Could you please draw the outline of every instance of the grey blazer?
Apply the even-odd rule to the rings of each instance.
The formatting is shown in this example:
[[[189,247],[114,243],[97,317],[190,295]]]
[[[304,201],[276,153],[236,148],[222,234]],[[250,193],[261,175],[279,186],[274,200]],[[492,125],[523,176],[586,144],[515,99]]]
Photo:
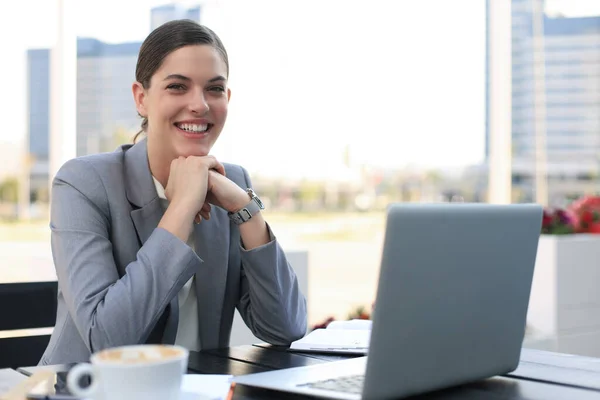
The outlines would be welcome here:
[[[165,208],[157,194],[148,165],[146,139],[134,145],[125,145],[114,152],[81,157],[67,162],[58,172],[53,182],[50,226],[52,250],[59,285],[57,321],[48,346],[40,361],[41,365],[87,361],[92,353],[108,347],[145,343],[174,343],[178,324],[178,292],[194,274],[197,295],[200,342],[202,349],[228,347],[235,307],[255,336],[269,343],[285,345],[305,335],[307,325],[306,300],[299,290],[295,273],[287,261],[283,251],[271,232],[271,242],[248,252],[241,246],[239,230],[229,219],[225,211],[213,206],[211,219],[196,225],[193,232],[196,251],[166,230],[157,227]],[[243,188],[252,187],[247,172],[240,166],[226,164],[226,176]]]

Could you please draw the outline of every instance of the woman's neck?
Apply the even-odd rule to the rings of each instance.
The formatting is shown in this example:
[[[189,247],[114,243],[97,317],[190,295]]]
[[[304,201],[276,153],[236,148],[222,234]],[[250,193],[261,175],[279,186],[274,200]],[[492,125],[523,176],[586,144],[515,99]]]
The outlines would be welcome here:
[[[163,154],[161,154],[155,146],[153,142],[147,139],[147,146],[148,160],[150,171],[153,177],[157,179],[166,190],[167,183],[169,177],[171,160],[166,159]]]

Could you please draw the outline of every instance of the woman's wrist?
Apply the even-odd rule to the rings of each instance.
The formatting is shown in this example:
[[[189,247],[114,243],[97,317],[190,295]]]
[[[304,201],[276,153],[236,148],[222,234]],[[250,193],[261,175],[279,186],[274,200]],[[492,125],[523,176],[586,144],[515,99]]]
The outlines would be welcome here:
[[[192,210],[194,208],[184,203],[171,203],[159,223],[158,227],[165,229],[186,243],[191,233],[194,219],[197,213]]]
[[[239,190],[241,191],[237,194],[235,198],[230,200],[230,204],[227,210],[229,212],[236,212],[240,210],[244,207],[247,206],[251,199],[247,192],[241,189]]]
[[[266,223],[260,211],[249,220],[239,225],[240,234],[245,250],[251,250],[255,248],[266,244],[270,242],[270,237]]]
[[[177,215],[181,215],[182,218],[188,218],[192,221],[196,215],[199,211],[198,206],[193,201],[189,201],[185,199],[172,199],[169,203],[168,209],[170,209],[177,212]]]

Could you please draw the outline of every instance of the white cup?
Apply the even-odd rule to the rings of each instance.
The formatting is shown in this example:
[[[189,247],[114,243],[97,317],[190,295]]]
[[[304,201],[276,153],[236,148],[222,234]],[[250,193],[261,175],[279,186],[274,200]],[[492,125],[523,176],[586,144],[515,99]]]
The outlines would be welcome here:
[[[91,358],[91,364],[85,363],[79,364],[70,370],[67,377],[67,385],[70,392],[79,397],[106,400],[180,400],[182,377],[187,370],[188,350],[180,346],[162,345],[135,345],[107,349],[94,354]],[[87,387],[80,386],[81,378],[86,376],[91,377],[91,384]]]

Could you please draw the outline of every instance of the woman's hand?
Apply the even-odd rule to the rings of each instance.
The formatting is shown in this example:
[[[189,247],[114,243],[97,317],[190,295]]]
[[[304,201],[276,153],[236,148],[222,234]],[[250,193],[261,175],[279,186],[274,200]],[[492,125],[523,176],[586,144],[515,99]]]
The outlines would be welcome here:
[[[208,174],[208,192],[206,195],[206,202],[208,203],[222,208],[229,212],[234,212],[239,210],[245,206],[250,202],[250,198],[247,192],[225,176],[224,174],[221,174],[214,170],[210,170]]]
[[[209,170],[216,174],[225,174],[223,165],[212,156],[197,157],[191,156],[189,157],[180,157],[172,161],[165,194],[170,203],[158,227],[166,229],[186,242],[192,229],[191,220],[198,220],[198,214],[209,219],[210,205],[205,203],[209,186]]]
[[[229,212],[235,212],[246,206],[250,202],[250,198],[247,192],[225,176],[211,170],[208,179],[208,192],[206,197],[206,201],[214,205],[222,208]],[[260,211],[248,221],[239,226],[240,233],[243,245],[246,250],[250,250],[268,243],[271,240],[269,234],[266,223]]]
[[[165,194],[171,204],[189,207],[196,214],[200,212],[204,204],[208,189],[209,175],[209,170],[213,169],[222,174],[225,173],[223,165],[212,156],[197,157],[192,156],[188,157],[180,157],[172,161]]]

